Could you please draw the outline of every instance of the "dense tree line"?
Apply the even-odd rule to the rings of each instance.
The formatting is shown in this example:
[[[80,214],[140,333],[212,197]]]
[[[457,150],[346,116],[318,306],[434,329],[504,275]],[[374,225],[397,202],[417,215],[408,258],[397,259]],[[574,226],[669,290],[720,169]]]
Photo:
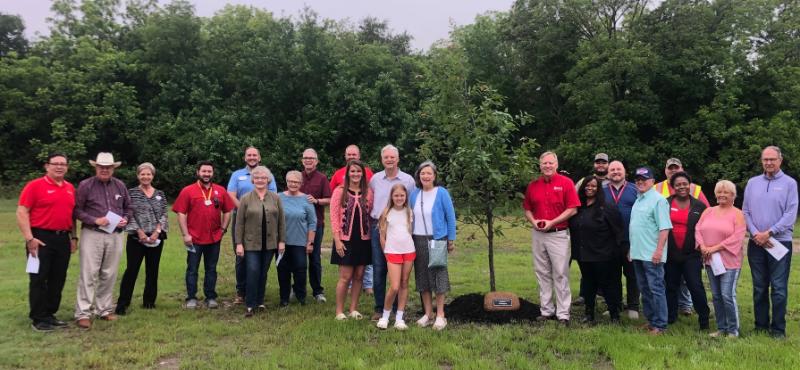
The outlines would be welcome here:
[[[710,184],[723,177],[741,184],[757,170],[758,149],[770,143],[783,147],[787,171],[797,174],[800,150],[800,8],[797,0],[668,0],[654,6],[645,0],[519,0],[507,11],[478,16],[473,24],[453,29],[450,38],[424,52],[412,51],[407,33],[393,33],[386,22],[368,18],[354,25],[319,18],[310,8],[295,17],[279,17],[267,10],[229,5],[208,19],[197,16],[191,4],[180,0],[161,6],[154,0],[53,0],[50,36],[31,42],[23,37],[24,24],[16,15],[0,15],[0,184],[18,184],[40,172],[39,160],[52,150],[64,151],[73,159],[70,178],[79,179],[91,173],[87,160],[100,150],[110,150],[125,163],[119,176],[132,181],[134,164],[149,160],[159,168],[158,185],[173,192],[192,178],[195,161],[210,158],[219,168],[218,182],[241,165],[245,145],[263,147],[263,161],[279,175],[298,166],[303,147],[317,148],[324,171],[340,166],[345,145],[358,142],[369,164],[378,166],[378,149],[390,141],[400,148],[406,170],[425,156],[461,172],[465,161],[451,162],[451,157],[461,146],[492,145],[492,140],[464,140],[463,133],[492,134],[491,129],[475,130],[476,122],[497,122],[503,128],[504,153],[530,152],[534,145],[559,152],[562,167],[576,176],[588,173],[593,152],[604,151],[631,167],[647,163],[660,170],[666,157],[677,156],[701,183]],[[512,161],[496,162],[499,171],[512,174],[531,165],[527,156],[520,167]],[[468,147],[469,158],[488,160]],[[448,175],[451,181],[466,181],[464,176]],[[530,180],[521,175],[511,188]]]

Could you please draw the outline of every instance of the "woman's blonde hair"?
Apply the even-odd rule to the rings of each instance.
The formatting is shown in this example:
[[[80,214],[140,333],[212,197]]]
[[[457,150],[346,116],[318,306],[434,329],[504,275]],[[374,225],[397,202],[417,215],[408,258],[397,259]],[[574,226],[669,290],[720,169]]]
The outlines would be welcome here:
[[[402,184],[396,184],[391,188],[387,205],[384,209],[379,219],[379,229],[382,237],[386,236],[388,225],[387,219],[389,211],[393,208],[394,204],[393,200],[393,196],[396,191],[402,191],[405,193],[406,197],[405,201],[403,205],[406,215],[408,232],[412,234],[412,214],[411,209],[409,206],[409,195],[406,187]]]
[[[734,183],[728,180],[721,180],[716,183],[714,190],[715,194],[720,191],[726,190],[732,193],[734,199],[735,199],[737,195],[737,191],[736,187]]]

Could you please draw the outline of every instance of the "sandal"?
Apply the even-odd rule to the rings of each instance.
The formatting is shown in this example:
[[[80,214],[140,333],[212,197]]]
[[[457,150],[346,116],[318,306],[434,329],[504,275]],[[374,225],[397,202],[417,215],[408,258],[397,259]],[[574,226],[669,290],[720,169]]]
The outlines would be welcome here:
[[[364,316],[357,311],[351,311],[349,315],[349,317],[357,320],[361,320],[363,317]]]

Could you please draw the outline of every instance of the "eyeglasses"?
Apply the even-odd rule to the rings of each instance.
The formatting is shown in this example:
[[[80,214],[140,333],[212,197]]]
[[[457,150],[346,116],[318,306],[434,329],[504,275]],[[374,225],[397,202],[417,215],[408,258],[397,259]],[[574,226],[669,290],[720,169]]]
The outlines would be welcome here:
[[[317,158],[315,157],[302,157],[302,160],[317,160]]]
[[[67,167],[68,165],[68,163],[64,162],[58,162],[54,163],[46,163],[51,166],[63,167]]]
[[[291,180],[287,180],[287,184],[299,184],[303,183],[301,181]]]

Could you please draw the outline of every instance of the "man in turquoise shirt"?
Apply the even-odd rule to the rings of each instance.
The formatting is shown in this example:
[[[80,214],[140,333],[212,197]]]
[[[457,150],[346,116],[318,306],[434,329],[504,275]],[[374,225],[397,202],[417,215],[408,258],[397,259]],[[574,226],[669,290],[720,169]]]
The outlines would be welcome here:
[[[667,257],[665,246],[669,232],[672,227],[669,214],[669,205],[665,198],[653,189],[654,180],[653,171],[647,167],[637,168],[634,174],[636,186],[639,193],[631,211],[631,218],[629,230],[630,242],[630,248],[629,257],[633,263],[637,281],[641,292],[643,307],[643,312],[649,323],[649,334],[654,335],[660,335],[667,328],[667,305],[665,292],[664,267]]]

